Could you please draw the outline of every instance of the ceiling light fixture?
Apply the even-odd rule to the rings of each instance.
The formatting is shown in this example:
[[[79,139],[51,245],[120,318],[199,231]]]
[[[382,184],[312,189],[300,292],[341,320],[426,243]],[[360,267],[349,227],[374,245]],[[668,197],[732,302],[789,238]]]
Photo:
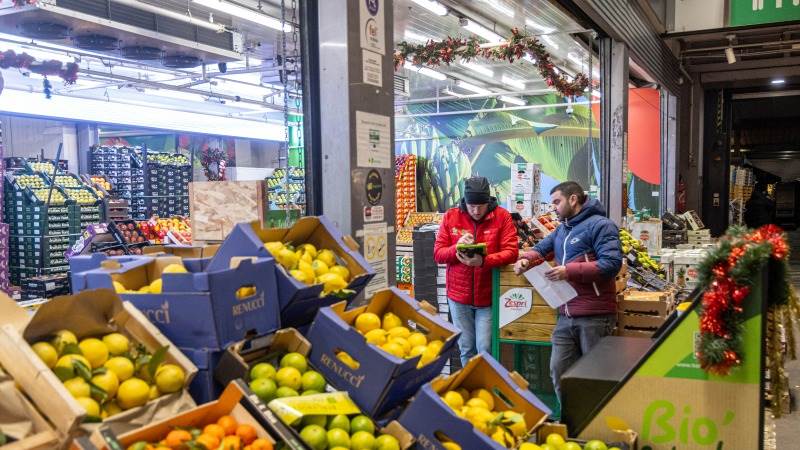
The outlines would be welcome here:
[[[506,39],[494,32],[488,29],[469,19],[463,18],[460,21],[461,26],[468,31],[483,38],[488,41],[493,43],[506,41]]]
[[[488,67],[482,66],[478,64],[470,62],[462,62],[461,65],[475,72],[483,75],[487,77],[494,77],[494,71]]]
[[[430,69],[426,67],[421,67],[417,72],[422,75],[438,80],[443,81],[447,79],[446,75],[437,71]]]
[[[783,79],[773,79],[772,81],[771,79],[771,84],[776,85],[780,84],[784,84],[785,82],[785,80]]]
[[[442,90],[443,94],[452,96],[460,98],[465,98],[466,96],[467,95],[456,92],[449,88],[446,88]]]
[[[733,49],[733,45],[736,38],[734,34],[730,34],[726,36],[729,42],[729,47],[725,48],[724,53],[727,60],[728,64],[733,64],[737,62],[737,59]]]
[[[278,19],[255,10],[246,8],[221,0],[193,0],[193,3],[228,14],[232,16],[268,27],[279,31],[290,32],[294,29],[291,24],[284,24]]]
[[[431,0],[411,0],[416,4],[430,11],[439,16],[444,16],[448,14],[448,11],[446,7],[437,1]]]
[[[508,96],[501,96],[500,95],[499,100],[503,101],[503,102],[519,106],[523,106],[526,104],[524,100],[520,98],[516,97]]]
[[[501,79],[502,83],[503,83],[515,89],[520,90],[524,90],[526,86],[524,82],[523,81],[512,78],[505,75],[503,75]]]
[[[491,94],[491,91],[487,89],[465,82],[460,80],[456,81],[456,86],[469,91],[473,92],[477,94]]]
[[[501,3],[497,0],[484,0],[485,4],[486,3],[498,12],[506,16],[511,17],[515,17],[514,9],[507,6]]]
[[[525,23],[528,26],[535,29],[542,34],[547,34],[551,33],[555,31],[555,28],[543,25],[530,19],[526,19]]]

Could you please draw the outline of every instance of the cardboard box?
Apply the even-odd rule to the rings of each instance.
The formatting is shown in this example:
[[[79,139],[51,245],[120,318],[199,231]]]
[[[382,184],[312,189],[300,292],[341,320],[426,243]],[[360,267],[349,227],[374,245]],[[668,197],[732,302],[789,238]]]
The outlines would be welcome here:
[[[197,349],[182,347],[178,349],[189,358],[198,370],[196,375],[189,386],[189,393],[197,404],[203,404],[218,399],[223,390],[224,384],[217,383],[214,379],[213,375],[215,369],[219,363],[224,351],[220,350],[203,348]]]
[[[662,224],[661,220],[655,219],[651,219],[647,221],[633,222],[630,226],[631,235],[638,240],[646,247],[648,254],[652,256],[659,255],[662,245]]]
[[[219,248],[220,244],[211,244],[207,245],[184,246],[176,245],[154,245],[143,247],[142,252],[143,255],[154,256],[162,254],[177,256],[183,259],[184,265],[192,272],[197,272],[206,270],[211,259]]]
[[[271,360],[281,354],[295,352],[308,356],[311,350],[311,344],[295,328],[280,329],[274,333],[241,341],[227,348],[222,355],[213,372],[215,380],[223,386],[236,379],[242,379],[249,382],[249,369],[259,362]]]
[[[275,417],[270,414],[265,415],[264,411],[268,412],[265,406],[243,385],[239,383],[231,383],[226,388],[218,400],[198,406],[175,416],[156,421],[134,430],[115,436],[99,430],[92,435],[92,442],[99,450],[106,450],[110,448],[127,448],[138,441],[156,442],[160,441],[171,431],[176,428],[201,428],[210,423],[215,423],[221,416],[228,415],[234,418],[238,423],[251,425],[255,428],[259,438],[266,438],[276,445],[275,438],[271,437],[271,432],[276,433],[282,441],[286,442],[290,449],[305,449],[295,432],[283,425]],[[111,447],[107,441],[114,442],[122,447]],[[278,423],[271,423],[268,419],[271,415]]]
[[[210,263],[208,270],[215,271],[228,266],[228,262],[232,257],[245,256],[273,257],[265,247],[263,243],[273,241],[290,242],[296,245],[303,243],[311,243],[319,249],[326,248],[332,250],[343,265],[350,269],[351,279],[347,289],[355,292],[346,299],[351,299],[359,293],[376,274],[361,254],[352,246],[347,243],[353,241],[341,234],[325,216],[300,218],[291,228],[264,229],[257,222],[238,224],[220,247]],[[282,326],[299,328],[312,322],[319,308],[339,302],[343,299],[331,294],[321,299],[322,284],[309,286],[296,280],[280,264],[275,264],[275,276],[277,280],[280,303]]]
[[[575,442],[583,446],[587,441],[573,438],[569,438],[567,426],[563,424],[547,422],[541,425],[536,431],[536,442],[545,444],[547,436],[551,434],[558,434],[567,441]],[[615,440],[606,443],[608,448],[616,447],[622,450],[637,450],[638,434],[632,430],[614,430],[613,433]]]
[[[414,436],[421,448],[443,450],[442,440],[445,436],[457,444],[463,449],[478,450],[501,450],[505,448],[461,418],[440,398],[445,392],[463,387],[470,391],[483,387],[493,393],[496,410],[512,410],[523,414],[529,431],[535,430],[547,417],[552,411],[529,391],[527,382],[515,372],[510,373],[486,353],[482,353],[469,361],[464,368],[448,376],[440,376],[423,386],[411,401],[398,421]]]
[[[17,423],[23,427],[12,431],[7,426],[3,427],[5,433],[17,439],[15,443],[2,446],[3,450],[46,450],[64,447],[64,443],[85,417],[85,412],[76,402],[67,402],[58,388],[64,387],[51,370],[38,358],[30,347],[21,342],[22,338],[12,324],[0,327],[0,366],[9,367],[17,374],[17,379],[0,372],[0,425],[11,425]],[[23,430],[29,426],[33,426],[31,430]],[[15,382],[19,387],[19,392],[15,387]]]
[[[163,268],[170,264],[181,264],[181,258],[174,256],[151,257],[141,256],[106,257],[102,255],[74,257],[70,262],[73,269],[72,282],[73,292],[101,288],[113,289],[112,281],[118,281],[128,289],[135,290],[159,278],[163,280],[162,294],[122,293],[121,297],[137,306],[167,337],[180,347],[221,349],[242,339],[249,333],[262,334],[280,328],[280,321],[275,283],[274,260],[267,258],[232,260],[239,265],[233,268],[225,267],[216,271],[162,274]],[[243,287],[253,287],[256,291],[247,298],[237,299],[237,291]],[[87,271],[85,267],[96,267]]]
[[[345,311],[345,302],[321,309],[313,323],[307,337],[312,346],[310,362],[315,365],[332,386],[340,390],[347,391],[359,407],[370,416],[380,416],[399,405],[410,397],[425,383],[440,373],[456,343],[460,333],[453,325],[436,316],[436,312],[427,310],[418,302],[396,288],[389,288],[376,293],[368,305]],[[395,313],[406,326],[426,334],[429,342],[435,339],[441,340],[444,344],[437,358],[421,368],[417,368],[420,357],[404,359],[393,356],[366,342],[365,338],[352,326],[357,316],[364,312],[372,312],[381,317],[387,312]],[[335,355],[342,350],[359,363],[359,368],[349,368]]]
[[[515,195],[509,195],[507,202],[509,212],[514,212],[519,213],[522,218],[529,218],[534,216],[533,199],[531,194],[517,194]]]
[[[0,312],[19,333],[13,335],[9,327],[3,330],[15,339],[18,355],[29,360],[31,365],[41,373],[33,374],[24,370],[25,365],[12,364],[3,366],[15,379],[29,378],[34,383],[46,383],[53,389],[40,393],[47,396],[47,401],[55,403],[56,398],[68,404],[68,408],[63,408],[54,422],[57,429],[71,429],[73,423],[81,423],[85,412],[61,383],[40,372],[45,368],[29,345],[47,338],[62,329],[69,329],[79,338],[114,332],[126,334],[132,341],[139,343],[152,350],[167,346],[165,362],[180,366],[186,374],[186,387],[191,382],[198,369],[128,301],[124,303],[113,291],[100,289],[82,292],[76,295],[57,297],[39,307],[31,317],[12,300],[0,293]],[[108,426],[116,433],[121,433],[140,426],[144,423],[170,416],[195,406],[187,392],[183,390],[150,401],[143,406],[127,410],[103,421],[104,425]],[[44,384],[36,384],[36,389],[44,389]],[[91,430],[91,424],[84,427]]]
[[[510,169],[511,191],[512,194],[531,194],[540,190],[541,180],[541,174],[539,166],[533,163],[519,163],[512,164]]]

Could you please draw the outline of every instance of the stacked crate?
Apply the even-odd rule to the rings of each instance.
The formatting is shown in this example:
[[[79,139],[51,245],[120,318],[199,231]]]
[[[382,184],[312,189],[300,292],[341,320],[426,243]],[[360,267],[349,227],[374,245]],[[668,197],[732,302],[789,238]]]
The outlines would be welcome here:
[[[301,209],[301,211],[305,209],[305,171],[303,167],[276,168],[272,175],[266,179],[268,191],[269,210]]]
[[[145,217],[137,220],[142,220],[154,216],[164,217],[189,216],[189,183],[192,179],[191,174],[191,167],[188,159],[185,155],[154,152],[148,151],[146,155],[147,161],[144,172],[144,197]]]
[[[90,166],[92,175],[104,175],[114,188],[116,196],[130,203],[132,193],[131,188],[131,168],[132,161],[131,156],[134,152],[133,148],[122,146],[96,146],[91,149],[90,155],[91,161]]]
[[[621,294],[618,299],[617,336],[642,337],[650,337],[664,324],[676,305],[674,291],[660,292],[636,291],[632,290]]]
[[[521,163],[517,164],[512,164],[510,176],[511,184],[511,190],[507,202],[509,211],[519,213],[522,218],[530,218],[541,214],[539,204],[541,184],[541,170],[539,165],[531,163]]]

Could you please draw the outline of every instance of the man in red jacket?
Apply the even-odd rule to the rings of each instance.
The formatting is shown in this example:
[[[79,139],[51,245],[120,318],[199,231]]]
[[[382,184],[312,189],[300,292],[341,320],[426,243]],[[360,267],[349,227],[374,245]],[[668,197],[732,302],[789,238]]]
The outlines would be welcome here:
[[[474,177],[465,180],[464,198],[460,201],[460,206],[447,211],[440,226],[434,248],[434,256],[437,264],[447,264],[446,283],[449,309],[454,325],[462,331],[459,341],[460,357],[463,365],[479,352],[490,352],[492,325],[492,268],[514,263],[518,257],[517,231],[509,212],[498,205],[496,198],[491,196],[488,180],[483,177]],[[457,244],[486,243],[486,257],[477,254],[471,256],[456,250]]]

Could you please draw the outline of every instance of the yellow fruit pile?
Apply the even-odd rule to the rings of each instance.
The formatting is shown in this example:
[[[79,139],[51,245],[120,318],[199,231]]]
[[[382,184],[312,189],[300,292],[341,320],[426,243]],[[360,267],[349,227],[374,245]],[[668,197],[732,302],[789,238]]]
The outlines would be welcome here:
[[[389,312],[384,314],[382,320],[377,314],[366,312],[358,315],[355,320],[354,326],[365,338],[367,342],[396,357],[408,359],[420,356],[417,368],[422,367],[436,360],[444,343],[440,340],[433,340],[429,342],[427,337],[423,333],[411,331],[396,314]]]
[[[50,341],[41,341],[32,345],[33,350],[46,365],[51,368],[70,393],[87,412],[88,416],[104,419],[126,410],[140,406],[152,399],[181,390],[185,383],[185,372],[178,365],[161,363],[167,348],[163,348],[151,354],[141,344],[133,343],[122,333],[112,333],[99,337],[88,337],[79,341],[74,333],[68,330],[60,330]]]
[[[141,287],[137,290],[129,290],[122,282],[115,280],[112,283],[116,292],[122,294],[158,294],[162,293],[163,287],[163,283],[162,278],[157,278],[149,284]],[[162,275],[168,273],[188,273],[188,270],[181,264],[168,264],[162,271]]]
[[[479,388],[470,392],[463,388],[447,391],[440,397],[458,416],[472,424],[474,428],[490,437],[500,445],[506,448],[515,448],[528,434],[528,427],[522,414],[511,410],[502,411],[495,409],[496,404],[494,396],[487,389]]]
[[[650,257],[645,246],[625,229],[620,229],[619,236],[622,246],[623,255],[634,254],[639,264],[645,268],[657,272],[662,272],[663,268],[661,265]]]
[[[313,244],[307,243],[295,247],[278,241],[273,241],[264,243],[265,247],[282,267],[288,271],[293,278],[307,285],[324,284],[322,295],[326,295],[344,290],[350,282],[350,272],[348,268],[338,264],[335,253],[329,249],[318,250]]]

